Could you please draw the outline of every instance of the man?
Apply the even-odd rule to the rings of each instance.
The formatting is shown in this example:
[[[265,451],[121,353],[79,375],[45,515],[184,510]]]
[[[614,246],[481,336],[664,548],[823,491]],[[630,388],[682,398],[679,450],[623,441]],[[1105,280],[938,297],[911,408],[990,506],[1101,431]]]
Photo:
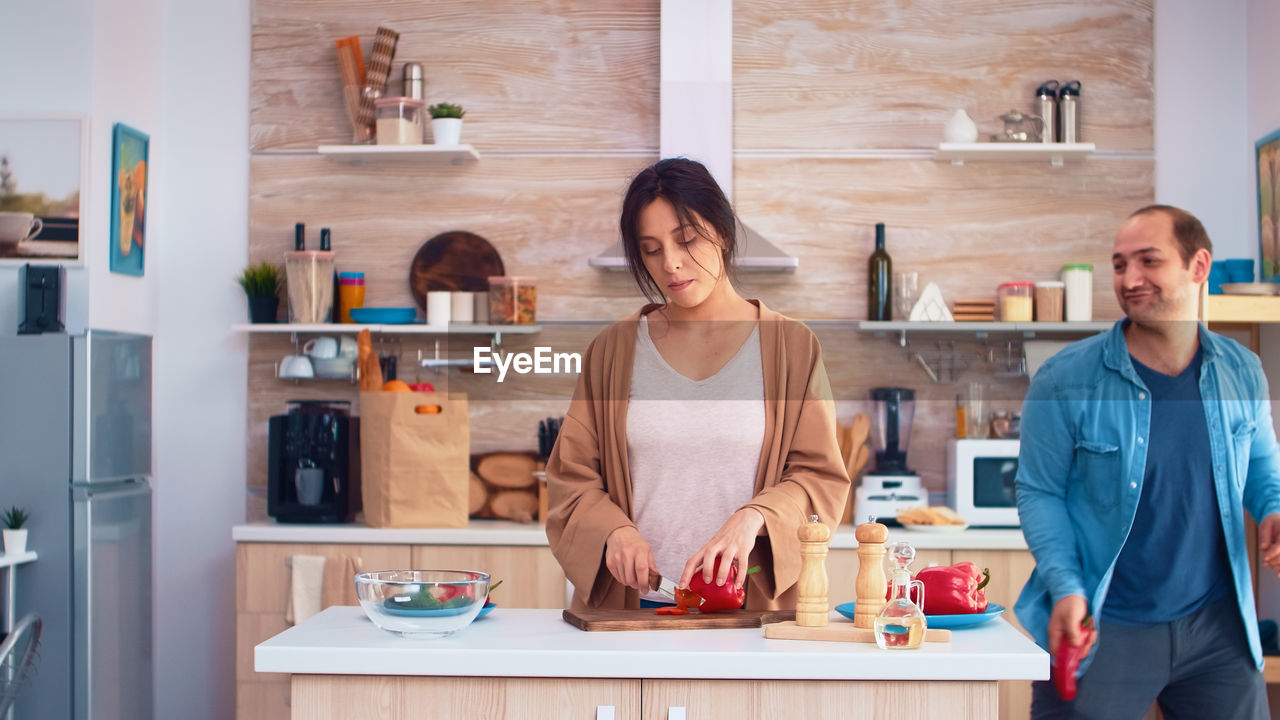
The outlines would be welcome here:
[[[1244,528],[1244,509],[1259,522],[1259,543],[1264,565],[1280,571],[1280,463],[1265,379],[1258,358],[1234,341],[1208,331],[1196,321],[1200,287],[1210,271],[1212,246],[1199,220],[1177,207],[1154,205],[1137,211],[1121,226],[1113,246],[1114,291],[1126,316],[1106,333],[1070,345],[1044,364],[1032,381],[1025,401],[1017,490],[1019,521],[1037,565],[1015,607],[1018,619],[1053,656],[1061,643],[1084,644],[1083,620],[1091,617],[1098,632],[1080,669],[1077,699],[1064,703],[1051,682],[1034,683],[1033,718],[1140,718],[1154,701],[1168,718],[1269,718]]]

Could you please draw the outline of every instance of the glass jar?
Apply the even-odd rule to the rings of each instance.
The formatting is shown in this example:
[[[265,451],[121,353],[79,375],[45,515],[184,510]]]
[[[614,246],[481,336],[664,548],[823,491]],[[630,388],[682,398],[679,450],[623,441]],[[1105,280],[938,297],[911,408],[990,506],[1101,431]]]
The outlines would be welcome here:
[[[1060,281],[1044,281],[1035,283],[1035,321],[1040,322],[1061,322],[1063,318],[1064,283]]]
[[[1088,322],[1092,320],[1092,282],[1093,266],[1089,264],[1067,264],[1061,270],[1061,278],[1065,287],[1065,320],[1069,322]]]
[[[423,144],[424,134],[424,126],[423,117],[425,101],[400,96],[375,99],[376,135],[377,145],[414,145]]]
[[[528,276],[489,276],[489,323],[496,325],[531,325],[536,323],[536,277]]]
[[[997,291],[998,320],[1004,322],[1031,322],[1033,317],[1032,311],[1033,305],[1034,283],[1030,282],[1007,282],[999,285]]]
[[[362,308],[365,297],[365,281],[363,272],[339,272],[338,281],[339,323],[349,323],[353,322],[350,315],[352,309]]]

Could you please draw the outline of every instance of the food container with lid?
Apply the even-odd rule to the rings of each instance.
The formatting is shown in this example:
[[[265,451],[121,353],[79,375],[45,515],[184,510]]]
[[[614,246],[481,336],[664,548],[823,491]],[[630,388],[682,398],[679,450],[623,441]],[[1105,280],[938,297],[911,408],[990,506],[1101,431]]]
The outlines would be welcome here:
[[[1092,282],[1093,266],[1089,264],[1069,264],[1062,267],[1061,276],[1065,289],[1064,303],[1065,307],[1065,320],[1069,322],[1087,322],[1092,320]]]
[[[1034,282],[1007,282],[999,285],[997,291],[997,297],[998,319],[1003,322],[1031,322],[1033,317],[1032,310],[1033,306]]]
[[[489,276],[489,323],[496,325],[531,325],[536,323],[536,276]]]
[[[424,125],[423,118],[425,101],[402,96],[378,98],[375,102],[376,132],[377,145],[414,145],[423,144],[424,134]]]
[[[1035,283],[1035,321],[1040,322],[1061,322],[1063,318],[1064,283],[1060,281],[1042,281]]]

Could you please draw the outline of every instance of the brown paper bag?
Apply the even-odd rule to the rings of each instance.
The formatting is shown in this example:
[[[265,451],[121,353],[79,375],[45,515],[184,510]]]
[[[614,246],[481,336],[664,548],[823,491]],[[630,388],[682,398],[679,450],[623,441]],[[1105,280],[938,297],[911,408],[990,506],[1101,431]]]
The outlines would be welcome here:
[[[466,394],[422,393],[369,391],[360,393],[362,500],[366,523],[372,527],[419,528],[466,527],[468,519],[469,499],[469,421]],[[416,408],[440,407],[437,414],[420,414]]]

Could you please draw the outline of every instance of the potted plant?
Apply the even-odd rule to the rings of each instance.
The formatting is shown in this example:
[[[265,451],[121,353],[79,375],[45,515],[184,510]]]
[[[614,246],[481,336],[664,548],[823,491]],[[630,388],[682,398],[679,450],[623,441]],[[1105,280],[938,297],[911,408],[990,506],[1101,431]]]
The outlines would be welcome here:
[[[445,103],[440,103],[429,106],[428,111],[431,116],[433,143],[437,145],[458,145],[460,141],[460,136],[462,121],[465,111],[460,105]]]
[[[23,527],[29,518],[26,512],[17,506],[13,506],[3,514],[3,544],[5,554],[19,555],[26,552],[27,530]]]
[[[278,295],[282,282],[280,269],[266,261],[246,267],[238,279],[248,298],[250,323],[276,323],[279,301]]]

